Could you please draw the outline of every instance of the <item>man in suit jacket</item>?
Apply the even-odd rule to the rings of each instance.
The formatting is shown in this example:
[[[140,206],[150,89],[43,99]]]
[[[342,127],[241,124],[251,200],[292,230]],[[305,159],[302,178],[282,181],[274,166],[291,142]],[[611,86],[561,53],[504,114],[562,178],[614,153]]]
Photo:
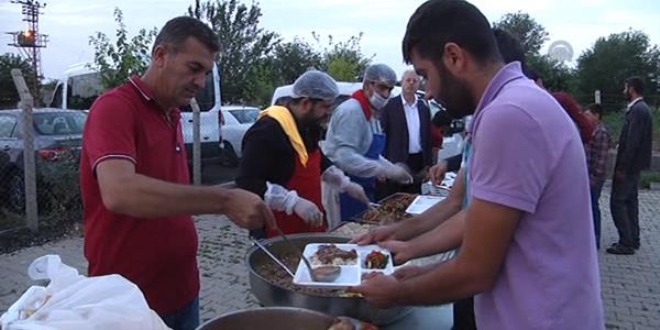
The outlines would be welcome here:
[[[638,210],[638,189],[640,178],[640,171],[650,168],[652,149],[652,122],[650,110],[642,97],[644,87],[642,79],[638,77],[632,77],[625,80],[624,93],[629,103],[625,118],[625,122],[619,138],[610,203],[612,216],[619,235],[619,241],[606,250],[611,254],[623,254],[630,255],[640,248],[640,240]]]
[[[402,94],[391,99],[383,109],[380,120],[386,137],[386,145],[383,156],[394,163],[404,163],[409,167],[415,179],[413,184],[404,186],[389,182],[382,183],[379,190],[378,197],[382,198],[395,192],[401,191],[419,194],[422,181],[426,178],[428,167],[433,164],[431,145],[431,122],[430,109],[424,101],[417,98],[416,92],[419,88],[420,78],[412,69],[404,73],[401,83]]]

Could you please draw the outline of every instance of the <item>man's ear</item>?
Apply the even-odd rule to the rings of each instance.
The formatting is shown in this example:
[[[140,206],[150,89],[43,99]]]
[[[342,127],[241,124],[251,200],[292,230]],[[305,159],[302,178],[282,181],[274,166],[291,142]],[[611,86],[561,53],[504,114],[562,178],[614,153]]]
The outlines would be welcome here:
[[[163,45],[159,45],[154,48],[154,49],[152,53],[152,62],[158,67],[162,67],[164,66],[166,62],[166,58],[168,54],[167,48]]]
[[[455,76],[460,75],[464,69],[465,71],[466,64],[468,60],[468,55],[463,48],[461,48],[457,43],[450,42],[445,45],[443,55],[443,62],[446,68]]]

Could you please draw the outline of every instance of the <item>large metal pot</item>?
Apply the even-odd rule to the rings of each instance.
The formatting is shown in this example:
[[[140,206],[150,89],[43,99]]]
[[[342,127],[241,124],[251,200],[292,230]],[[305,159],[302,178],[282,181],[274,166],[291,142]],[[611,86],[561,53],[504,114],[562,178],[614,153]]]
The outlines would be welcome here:
[[[265,279],[255,271],[255,265],[260,265],[269,258],[265,253],[256,247],[252,247],[246,254],[246,265],[249,270],[249,278],[251,291],[263,306],[289,306],[309,309],[318,311],[333,316],[347,316],[378,325],[383,325],[391,323],[405,316],[411,311],[411,307],[399,307],[387,309],[379,309],[361,298],[353,297],[331,297],[315,296],[293,291],[270,282]],[[346,243],[350,238],[338,234],[322,233],[287,234],[287,238],[302,250],[307,243]],[[279,237],[274,237],[262,242],[274,255],[278,256],[290,250],[289,246]]]
[[[305,309],[285,307],[272,307],[238,311],[226,314],[209,321],[201,325],[197,330],[236,330],[257,329],[280,330],[327,330],[333,324],[333,318],[327,315],[318,312]]]

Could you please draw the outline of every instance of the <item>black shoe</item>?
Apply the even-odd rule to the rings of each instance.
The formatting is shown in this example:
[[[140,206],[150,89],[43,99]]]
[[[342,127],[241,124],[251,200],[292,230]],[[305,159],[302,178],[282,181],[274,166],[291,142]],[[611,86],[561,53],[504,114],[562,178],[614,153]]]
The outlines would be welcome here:
[[[620,255],[631,255],[635,254],[635,250],[631,247],[619,244],[616,244],[611,247],[607,249],[607,253],[611,254]]]

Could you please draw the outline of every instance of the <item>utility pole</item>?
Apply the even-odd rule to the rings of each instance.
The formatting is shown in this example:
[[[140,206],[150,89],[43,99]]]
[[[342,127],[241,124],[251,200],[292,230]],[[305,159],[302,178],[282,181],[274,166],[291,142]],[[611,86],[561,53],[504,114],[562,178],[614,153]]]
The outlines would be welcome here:
[[[23,31],[11,32],[6,32],[13,36],[13,42],[8,45],[13,46],[17,48],[31,61],[34,73],[31,89],[35,99],[39,99],[40,94],[39,87],[39,82],[43,77],[41,70],[41,48],[45,48],[47,44],[47,35],[39,33],[39,15],[42,14],[41,9],[46,7],[46,4],[31,0],[11,0],[11,3],[20,4],[22,7],[23,21],[28,23],[27,29]]]

